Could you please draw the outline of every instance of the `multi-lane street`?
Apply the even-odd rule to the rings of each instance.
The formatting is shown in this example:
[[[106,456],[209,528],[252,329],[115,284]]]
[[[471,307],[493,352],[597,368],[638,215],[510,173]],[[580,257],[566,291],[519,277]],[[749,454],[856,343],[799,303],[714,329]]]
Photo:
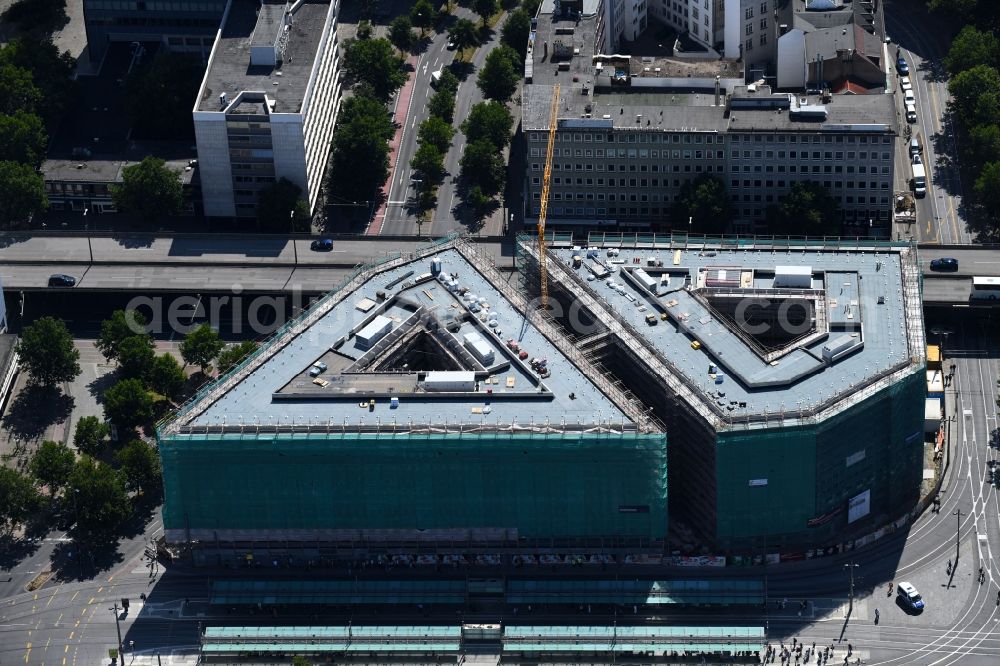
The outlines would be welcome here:
[[[974,236],[967,227],[965,213],[962,207],[959,170],[953,160],[957,159],[953,129],[948,113],[949,92],[942,60],[947,51],[947,43],[942,43],[943,35],[927,29],[929,19],[924,11],[914,12],[910,3],[897,2],[887,1],[885,12],[888,34],[894,43],[889,45],[890,84],[897,100],[900,128],[908,127],[923,145],[923,162],[927,172],[928,184],[927,196],[916,199],[917,220],[912,229],[906,228],[899,231],[914,235],[919,242],[956,243],[972,243]],[[899,78],[894,66],[898,49],[907,61],[916,102],[917,124],[907,124]],[[905,135],[898,141],[895,167],[897,191],[912,191],[910,180],[912,175],[908,144]]]
[[[439,236],[455,230],[466,230],[465,224],[452,211],[460,202],[456,193],[460,159],[465,143],[464,133],[456,131],[452,145],[445,157],[446,178],[438,190],[437,213],[420,229],[409,204],[416,193],[410,162],[417,147],[417,130],[420,124],[429,117],[428,102],[435,91],[430,84],[431,73],[451,65],[456,53],[446,48],[448,38],[446,33],[432,34],[428,49],[419,55],[415,69],[415,79],[405,118],[403,132],[395,167],[390,174],[391,182],[385,216],[379,229],[379,234],[417,234]],[[473,105],[484,100],[482,94],[476,84],[476,77],[488,53],[499,43],[501,19],[489,40],[478,47],[466,69],[467,75],[460,83],[456,96],[454,116],[456,127],[464,121]],[[480,19],[469,8],[458,6],[454,14],[456,18],[466,18],[479,24]],[[484,235],[500,233],[498,228],[492,228],[487,220],[487,226],[479,231]]]

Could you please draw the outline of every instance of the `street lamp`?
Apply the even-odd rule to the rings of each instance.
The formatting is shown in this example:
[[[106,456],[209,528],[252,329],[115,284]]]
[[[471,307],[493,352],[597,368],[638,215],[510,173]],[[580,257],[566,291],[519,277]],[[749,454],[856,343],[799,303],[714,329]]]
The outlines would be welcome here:
[[[848,614],[849,616],[853,609],[854,587],[854,569],[860,567],[857,563],[852,562],[848,564],[844,564],[844,568],[848,570],[850,576],[849,599],[849,607]]]
[[[955,566],[957,567],[960,549],[960,538],[961,518],[963,513],[961,509],[957,509],[952,513],[957,517],[956,532],[956,556],[955,560],[956,564]]]
[[[113,611],[115,619],[116,625],[116,630],[118,642],[117,644],[118,650],[119,655],[121,655],[123,650],[120,628],[119,609],[117,601],[112,608],[107,609]]]

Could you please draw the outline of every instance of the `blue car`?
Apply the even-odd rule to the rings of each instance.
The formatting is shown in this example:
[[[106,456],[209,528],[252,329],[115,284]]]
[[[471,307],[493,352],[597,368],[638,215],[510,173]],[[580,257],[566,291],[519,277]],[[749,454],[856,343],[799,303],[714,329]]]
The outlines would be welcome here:
[[[310,249],[314,251],[332,251],[333,243],[332,239],[325,238],[323,239],[318,239],[311,242]]]
[[[959,266],[957,259],[944,257],[946,258],[939,258],[935,259],[930,262],[930,270],[935,271],[950,272],[958,270]]]
[[[907,62],[902,56],[898,56],[896,64],[898,73],[903,76],[909,75],[909,68]]]

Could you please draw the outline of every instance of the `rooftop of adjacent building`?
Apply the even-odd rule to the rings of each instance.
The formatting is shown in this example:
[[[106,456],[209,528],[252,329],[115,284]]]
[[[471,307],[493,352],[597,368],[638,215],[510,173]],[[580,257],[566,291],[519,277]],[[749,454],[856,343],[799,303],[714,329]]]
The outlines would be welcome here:
[[[820,54],[825,57],[834,57],[841,48],[855,51],[881,61],[884,36],[884,17],[880,0],[860,0],[854,1],[834,0],[791,0],[778,8],[778,20],[792,29],[799,29],[807,34],[808,54]]]
[[[79,149],[69,154],[62,151],[53,152],[43,163],[40,170],[46,182],[73,182],[99,184],[121,183],[123,168],[140,163],[147,155],[164,159],[166,166],[178,172],[182,183],[186,185],[190,183],[197,171],[197,152],[186,142],[148,141],[136,142],[131,140],[122,152],[91,154],[90,149]]]
[[[206,72],[196,110],[221,112],[225,106],[219,99],[225,93],[226,105],[236,101],[240,93],[253,91],[265,94],[274,105],[268,110],[273,113],[296,113],[301,110],[331,4],[329,0],[303,0],[293,3],[267,1],[262,4],[255,0],[231,0],[231,5]],[[279,54],[275,65],[253,64],[251,59],[252,50],[271,48],[277,41]],[[262,103],[252,104],[253,109],[239,109],[238,112],[266,113]]]
[[[530,130],[548,130],[554,85],[560,85],[558,119],[605,127],[681,131],[757,131],[821,129],[826,126],[886,125],[886,131],[895,131],[898,121],[893,96],[884,94],[823,96],[803,93],[774,93],[769,86],[739,86],[743,78],[742,63],[713,57],[700,57],[695,53],[675,53],[675,35],[659,35],[664,28],[652,20],[648,29],[634,42],[624,47],[632,53],[600,54],[596,43],[597,17],[584,11],[581,15],[569,10],[554,14],[554,1],[543,2],[529,45],[526,75],[531,78],[522,95],[524,127]],[[845,9],[825,21],[831,25],[831,48],[840,47],[836,34],[854,44],[878,39],[852,23],[856,13]],[[727,88],[732,98],[759,99],[765,97],[792,99],[784,108],[745,108],[730,113]],[[801,106],[825,107],[827,116],[824,120],[789,114],[787,109]],[[656,81],[643,79],[671,79],[671,86],[655,87]],[[854,92],[861,90],[847,82],[837,88]],[[717,98],[713,83],[719,76],[720,94]],[[826,32],[819,32],[812,39],[820,39]]]
[[[613,92],[584,95],[573,84],[561,86],[558,118],[574,126],[655,131],[843,131],[850,128],[856,131],[896,132],[898,119],[893,95],[884,94],[870,95],[825,95],[798,93],[773,93],[768,86],[738,86],[729,97],[721,90],[718,99],[714,93],[679,89],[639,90],[620,89]],[[553,85],[534,84],[525,87],[522,100],[524,130],[546,131],[549,126]],[[802,107],[822,107],[826,112],[826,118],[807,118],[788,112]],[[753,104],[752,100],[761,100],[761,106],[732,107],[742,104]]]
[[[360,428],[381,425],[449,424],[490,429],[520,425],[613,423],[617,427],[635,422],[604,390],[605,378],[586,376],[566,339],[561,347],[539,329],[509,297],[511,286],[497,287],[498,273],[481,270],[482,260],[445,244],[435,255],[441,262],[441,275],[431,275],[431,254],[378,269],[359,286],[331,293],[329,304],[314,306],[315,318],[292,336],[280,332],[250,364],[225,380],[217,394],[207,393],[174,419],[178,429],[287,424]],[[475,387],[431,388],[427,374],[436,371],[464,373],[436,378],[463,382],[475,371]],[[475,357],[469,348],[469,334],[477,334],[493,358]],[[318,362],[326,366],[317,373],[321,383],[315,383],[309,369]],[[546,359],[544,374],[531,365],[535,359]]]
[[[650,356],[657,354],[701,401],[699,408],[713,412],[716,422],[738,424],[770,414],[770,422],[797,412],[815,413],[848,404],[894,373],[915,371],[925,353],[913,249],[905,247],[861,249],[818,245],[789,249],[780,247],[691,249],[664,246],[639,249],[620,248],[613,258],[607,255],[613,243],[600,245],[596,258],[585,258],[574,270],[572,255],[586,256],[586,248],[557,247],[549,251],[573,278],[564,278],[562,270],[549,272],[551,279],[569,282],[572,291],[588,290],[647,344]],[[741,311],[728,312],[742,298],[748,322],[765,301],[797,308],[812,299],[815,314],[812,330],[783,339],[764,341],[734,323]],[[808,288],[788,288],[775,282],[776,267],[810,267]],[[632,275],[639,268],[656,283],[648,292]],[[593,276],[592,266],[601,265],[611,273],[602,277]],[[841,345],[847,356],[836,356]]]

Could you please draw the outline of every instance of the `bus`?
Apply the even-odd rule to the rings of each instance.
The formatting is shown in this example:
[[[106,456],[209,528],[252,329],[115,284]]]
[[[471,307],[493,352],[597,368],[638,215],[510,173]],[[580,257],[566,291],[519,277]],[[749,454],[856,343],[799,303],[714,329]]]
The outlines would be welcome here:
[[[972,277],[973,282],[971,296],[972,299],[988,299],[992,300],[1000,298],[1000,277],[991,276]]]

